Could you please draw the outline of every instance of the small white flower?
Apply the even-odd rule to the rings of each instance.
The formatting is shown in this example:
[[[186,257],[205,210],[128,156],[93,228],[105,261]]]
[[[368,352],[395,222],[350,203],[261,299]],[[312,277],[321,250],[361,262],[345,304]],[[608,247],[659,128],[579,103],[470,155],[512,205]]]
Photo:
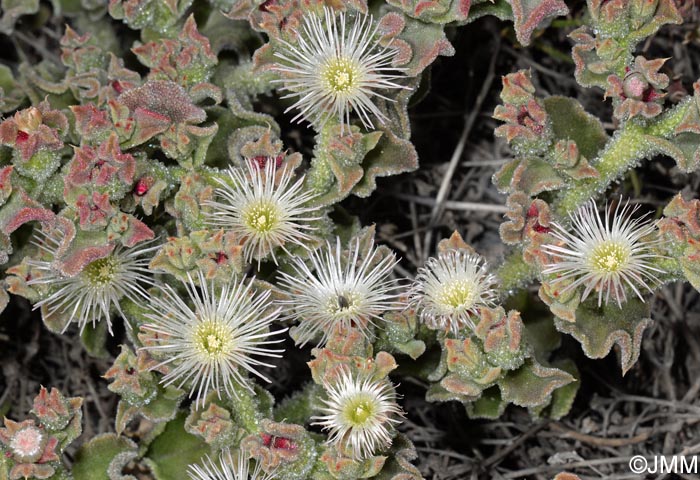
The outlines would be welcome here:
[[[241,387],[253,392],[245,377],[246,371],[266,381],[270,381],[259,372],[258,366],[274,367],[252,356],[281,358],[283,349],[270,349],[267,345],[279,343],[284,340],[269,338],[287,330],[269,331],[270,324],[278,317],[279,310],[270,310],[269,290],[259,293],[253,291],[253,280],[247,281],[234,279],[218,288],[214,282],[207,282],[202,271],[197,271],[201,295],[197,291],[197,284],[188,272],[188,282],[184,282],[192,307],[185,302],[177,291],[168,285],[163,285],[163,298],[154,297],[150,299],[152,312],[145,315],[151,323],[143,324],[142,329],[155,333],[155,345],[143,347],[157,358],[166,358],[157,367],[167,365],[171,368],[161,381],[165,386],[175,384],[179,389],[188,383],[191,387],[189,395],[196,398],[196,403],[203,405],[207,395],[212,389],[221,397],[222,389],[228,396],[237,396],[236,388]]]
[[[313,193],[302,188],[303,177],[292,183],[293,173],[292,169],[287,169],[276,179],[277,171],[275,162],[267,162],[264,169],[253,162],[245,161],[245,170],[229,167],[227,181],[219,180],[221,187],[216,189],[217,200],[204,202],[213,210],[205,214],[207,223],[212,226],[232,231],[246,238],[244,249],[245,261],[250,262],[254,257],[259,261],[269,254],[277,264],[274,249],[280,247],[285,250],[285,243],[293,243],[304,247],[312,238],[307,232],[315,229],[307,223],[319,219],[308,214],[319,211],[317,207],[304,207],[314,197]]]
[[[155,239],[130,248],[117,245],[110,254],[87,264],[82,271],[73,276],[64,276],[54,268],[54,261],[61,241],[54,235],[41,232],[33,242],[49,260],[27,260],[28,265],[40,272],[40,276],[29,281],[27,285],[44,285],[51,289],[49,295],[35,304],[33,308],[42,308],[49,317],[57,314],[68,318],[62,331],[67,329],[71,322],[78,322],[81,333],[88,322],[95,326],[98,321],[105,319],[109,333],[112,334],[112,322],[111,311],[116,310],[119,315],[123,317],[119,301],[125,297],[136,303],[142,303],[147,296],[145,287],[153,284],[148,267],[151,252],[157,249],[159,245],[153,246]]]
[[[398,281],[389,277],[397,261],[393,253],[382,258],[382,253],[372,245],[367,255],[361,260],[359,258],[361,247],[359,239],[353,243],[345,256],[338,237],[334,248],[329,242],[325,249],[313,251],[309,256],[310,266],[301,258],[295,257],[291,265],[294,271],[293,275],[282,271],[279,285],[288,293],[288,299],[278,301],[291,312],[284,319],[301,319],[296,331],[297,340],[302,346],[322,334],[320,345],[324,345],[331,333],[338,324],[345,329],[352,327],[359,328],[366,337],[369,333],[368,328],[377,320],[381,320],[381,313],[400,308],[397,297]]]
[[[227,449],[222,452],[219,458],[219,462],[215,463],[208,455],[202,465],[190,465],[188,473],[191,480],[271,480],[271,476],[263,472],[259,462],[251,472],[248,460],[243,455],[239,453],[235,461],[232,455],[231,451]]]
[[[10,443],[10,452],[21,459],[30,460],[28,459],[37,460],[40,456],[45,446],[46,440],[44,435],[40,429],[33,425],[27,425],[15,433],[12,437]]]
[[[629,202],[617,205],[614,212],[606,207],[605,219],[601,218],[594,201],[590,200],[571,216],[571,231],[552,221],[552,235],[563,243],[563,245],[543,245],[544,250],[552,254],[557,261],[546,266],[542,274],[557,274],[555,282],[572,281],[562,289],[562,293],[584,285],[583,300],[593,291],[598,290],[598,306],[602,306],[603,298],[608,304],[611,297],[615,300],[620,308],[626,297],[625,288],[629,287],[642,301],[641,287],[652,292],[650,284],[660,282],[654,273],[665,273],[647,263],[650,259],[662,257],[651,250],[660,242],[659,237],[653,238],[657,228],[655,222],[644,222],[644,217],[632,219],[631,215],[637,210],[638,206],[630,207]]]
[[[478,315],[479,307],[492,307],[497,296],[495,290],[496,278],[488,272],[485,262],[479,255],[460,250],[449,250],[429,259],[424,267],[420,268],[410,291],[410,306],[418,311],[421,321],[431,328],[451,331],[455,334],[465,328],[475,329],[473,317]]]
[[[399,51],[388,46],[381,46],[377,37],[377,27],[371,16],[359,14],[349,18],[343,11],[336,16],[333,9],[325,7],[323,17],[314,13],[305,16],[298,37],[298,45],[293,45],[281,39],[283,51],[274,52],[279,61],[273,68],[282,74],[282,89],[288,92],[283,98],[297,97],[296,102],[286,110],[299,109],[298,113],[292,121],[307,120],[319,130],[331,117],[337,117],[342,129],[350,123],[350,112],[355,110],[365,128],[373,129],[372,116],[383,124],[387,119],[373,102],[373,96],[392,101],[377,91],[383,89],[407,88],[393,82],[404,75],[396,75],[404,69],[391,66]]]
[[[324,385],[329,399],[323,401],[324,405],[320,410],[325,415],[312,417],[312,420],[318,420],[314,425],[319,425],[329,432],[328,444],[333,444],[350,453],[353,459],[362,460],[390,447],[395,425],[400,423],[403,412],[396,402],[397,395],[389,380],[377,381],[366,375],[353,376],[348,369],[343,369],[336,383]]]

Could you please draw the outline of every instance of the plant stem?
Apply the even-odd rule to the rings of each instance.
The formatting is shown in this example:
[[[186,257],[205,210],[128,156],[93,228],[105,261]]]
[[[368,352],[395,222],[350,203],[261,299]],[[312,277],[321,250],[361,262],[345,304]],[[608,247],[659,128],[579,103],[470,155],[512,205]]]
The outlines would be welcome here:
[[[589,199],[603,193],[612,183],[620,178],[641,160],[660,153],[658,148],[653,143],[648,141],[649,136],[668,138],[673,134],[675,129],[684,116],[691,101],[685,101],[667,112],[657,120],[645,126],[629,121],[614,135],[593,164],[600,174],[597,178],[581,180],[562,192],[553,205],[553,209],[556,214],[563,217],[575,211]]]

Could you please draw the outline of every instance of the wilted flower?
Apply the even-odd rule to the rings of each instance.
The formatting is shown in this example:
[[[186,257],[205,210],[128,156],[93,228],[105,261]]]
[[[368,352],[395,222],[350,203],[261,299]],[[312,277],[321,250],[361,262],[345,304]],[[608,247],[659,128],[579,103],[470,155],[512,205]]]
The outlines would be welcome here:
[[[202,465],[190,465],[188,473],[192,480],[271,480],[272,477],[265,473],[262,469],[259,462],[251,472],[248,460],[241,454],[237,455],[237,460],[234,459],[229,449],[222,451],[217,464],[207,456]]]
[[[598,290],[598,305],[601,306],[604,297],[606,305],[612,296],[620,308],[626,297],[625,288],[629,287],[643,301],[640,287],[652,292],[650,284],[660,282],[653,272],[664,273],[663,271],[650,265],[648,260],[661,257],[651,250],[661,241],[653,236],[656,231],[656,223],[644,222],[644,217],[632,219],[631,215],[636,211],[637,207],[630,207],[629,203],[619,203],[614,210],[606,208],[606,217],[602,219],[596,207],[595,202],[591,200],[578,209],[571,217],[571,229],[567,230],[559,224],[552,222],[552,235],[563,243],[544,245],[544,249],[555,257],[555,262],[546,266],[542,274],[557,274],[554,283],[565,281],[570,282],[562,290],[562,294],[583,285],[585,288],[582,295],[584,301],[593,290]]]
[[[148,254],[158,248],[151,240],[129,248],[117,245],[110,254],[89,263],[75,276],[66,276],[55,269],[53,264],[60,242],[54,235],[42,233],[34,243],[49,260],[27,260],[29,265],[40,272],[40,275],[30,280],[27,285],[44,285],[51,289],[49,295],[35,304],[35,308],[43,308],[46,316],[58,315],[67,316],[64,332],[73,321],[78,322],[81,332],[89,322],[94,326],[102,319],[106,320],[108,331],[112,333],[111,310],[115,310],[123,317],[119,301],[125,297],[134,302],[139,303],[148,296],[144,287],[152,284],[148,268],[150,258]]]
[[[359,240],[350,245],[350,249],[344,257],[339,237],[334,248],[329,242],[325,249],[313,251],[309,257],[311,269],[304,259],[296,257],[293,262],[294,274],[282,272],[279,284],[290,295],[287,300],[279,300],[281,304],[290,308],[288,319],[301,318],[300,323],[297,329],[297,341],[303,345],[322,334],[321,345],[325,343],[332,330],[339,325],[346,329],[352,327],[359,328],[366,336],[368,327],[375,320],[381,320],[381,313],[399,308],[397,296],[398,281],[388,278],[397,262],[393,253],[384,257],[376,247],[371,246],[367,254],[360,260],[361,245]]]
[[[273,68],[282,74],[282,89],[288,92],[283,98],[297,97],[296,102],[286,110],[299,109],[293,121],[307,120],[317,128],[322,127],[331,117],[337,117],[342,127],[350,124],[350,112],[355,111],[366,128],[373,129],[372,116],[384,123],[387,119],[373,102],[373,96],[391,101],[377,90],[407,88],[393,82],[404,75],[397,75],[402,69],[391,66],[398,50],[380,45],[377,36],[377,28],[371,16],[359,14],[348,19],[343,11],[337,17],[333,9],[325,7],[323,17],[317,14],[310,14],[304,17],[301,30],[297,35],[298,43],[294,45],[281,39],[283,50],[274,52],[279,61]]]
[[[251,162],[245,162],[246,172],[232,167],[228,169],[228,179],[219,181],[221,187],[216,189],[217,200],[204,202],[213,210],[205,215],[209,225],[223,228],[245,238],[244,257],[248,263],[253,257],[259,261],[270,253],[277,264],[274,251],[277,246],[286,251],[284,245],[289,242],[303,247],[313,238],[306,232],[315,229],[307,223],[319,219],[307,215],[319,209],[315,207],[304,207],[314,196],[313,192],[303,190],[301,178],[292,184],[293,173],[290,168],[278,176],[275,162],[266,162],[264,170]]]
[[[175,384],[179,388],[186,384],[191,385],[190,397],[195,396],[197,404],[203,405],[207,394],[213,389],[220,397],[222,389],[228,396],[236,396],[238,387],[253,390],[244,377],[245,370],[264,380],[270,382],[259,370],[260,366],[274,367],[252,356],[281,358],[283,349],[271,349],[266,346],[284,341],[269,338],[286,330],[273,332],[268,329],[280,311],[268,309],[270,291],[259,293],[253,292],[253,280],[247,281],[233,277],[231,281],[218,288],[216,283],[207,281],[202,272],[198,271],[197,282],[201,287],[201,295],[197,291],[197,285],[190,274],[184,284],[193,307],[184,302],[179,293],[169,285],[163,285],[163,298],[154,297],[150,299],[152,312],[145,315],[150,322],[141,328],[156,334],[151,338],[155,344],[143,347],[157,358],[164,360],[153,369],[166,365],[171,368],[161,381],[165,386]]]
[[[480,307],[493,306],[496,295],[495,286],[496,278],[488,272],[484,260],[479,255],[461,250],[449,250],[429,259],[424,267],[419,270],[410,292],[410,305],[418,311],[421,321],[431,328],[449,330],[455,333],[464,328],[475,329],[473,317],[477,315]]]
[[[321,409],[324,415],[312,417],[316,425],[320,425],[329,432],[328,442],[339,446],[350,453],[354,459],[360,460],[370,457],[378,451],[388,448],[391,444],[394,425],[399,424],[403,413],[396,401],[397,395],[389,380],[375,380],[364,374],[354,376],[346,369],[341,372],[337,382],[324,385],[328,398]]]
[[[33,420],[27,420],[20,422],[15,422],[6,418],[4,421],[5,427],[0,429],[0,442],[5,448],[4,456],[12,460],[14,465],[7,476],[2,477],[11,479],[28,478],[50,478],[55,472],[55,466],[59,459],[56,450],[59,443],[57,438],[49,435],[42,426],[37,426]]]
[[[9,446],[13,455],[24,461],[35,461],[41,456],[46,440],[45,436],[40,429],[32,424],[29,424],[15,433],[12,437]]]

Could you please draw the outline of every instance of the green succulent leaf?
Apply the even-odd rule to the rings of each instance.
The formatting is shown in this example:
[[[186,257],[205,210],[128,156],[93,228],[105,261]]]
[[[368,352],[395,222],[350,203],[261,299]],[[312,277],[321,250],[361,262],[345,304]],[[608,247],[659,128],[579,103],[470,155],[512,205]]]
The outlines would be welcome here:
[[[652,322],[649,317],[650,311],[649,305],[636,298],[629,299],[621,308],[616,304],[605,305],[598,307],[595,299],[591,298],[580,305],[576,311],[575,321],[571,322],[557,318],[555,324],[558,330],[571,335],[580,342],[585,354],[590,358],[598,359],[607,356],[614,346],[618,345],[620,362],[623,374],[627,372],[636,362],[639,357],[643,332]]]
[[[114,475],[120,466],[124,463],[124,458],[134,458],[137,454],[137,448],[136,443],[125,437],[109,433],[95,437],[83,445],[77,453],[72,468],[72,473],[75,480],[118,480],[122,475]]]
[[[182,412],[166,425],[165,429],[150,445],[145,459],[152,469],[154,475],[157,480],[166,480],[180,478],[190,464],[200,463],[203,457],[211,453],[208,445],[199,438],[187,432],[184,427],[186,416],[186,412]]]
[[[574,377],[565,371],[556,368],[546,367],[533,359],[528,359],[523,366],[517,370],[510,372],[498,382],[503,399],[518,406],[535,407],[548,403],[553,392],[557,389],[574,381]]]

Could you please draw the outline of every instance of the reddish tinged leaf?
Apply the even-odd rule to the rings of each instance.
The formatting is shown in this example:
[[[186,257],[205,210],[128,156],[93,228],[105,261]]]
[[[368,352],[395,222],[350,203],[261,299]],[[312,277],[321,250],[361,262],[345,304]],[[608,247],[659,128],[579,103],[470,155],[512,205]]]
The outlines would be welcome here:
[[[179,21],[191,4],[193,0],[110,0],[108,8],[109,13],[114,19],[122,20],[133,29],[141,30],[147,28],[160,33],[164,33]]]
[[[279,478],[297,478],[292,476],[287,477],[285,473],[310,471],[317,455],[310,454],[314,449],[315,442],[311,438],[309,434],[302,426],[284,422],[274,422],[264,418],[260,423],[261,432],[248,435],[241,443],[242,447],[249,451],[252,458],[257,459],[267,471],[274,470]]]
[[[612,74],[608,78],[608,88],[605,93],[606,97],[613,97],[615,101],[614,116],[622,121],[640,115],[646,118],[652,118],[660,114],[663,109],[663,100],[667,94],[663,91],[668,87],[669,77],[659,71],[667,59],[646,60],[643,56],[638,56],[632,68],[628,67],[624,78]]]
[[[75,127],[77,132],[83,141],[96,141],[102,139],[113,126],[106,111],[99,109],[92,103],[88,103],[84,105],[69,106],[75,118]]]
[[[159,204],[159,201],[162,194],[168,187],[167,183],[163,180],[157,179],[150,176],[144,176],[137,180],[131,192],[131,198],[127,198],[125,203],[121,204],[124,211],[133,211],[137,205],[141,205],[143,210],[146,215],[150,215],[155,207]]]
[[[107,225],[110,218],[114,215],[116,211],[109,201],[109,193],[101,194],[98,192],[93,192],[91,196],[84,194],[78,196],[76,204],[80,221],[80,227],[85,230],[94,230],[99,229]]]
[[[155,255],[150,265],[150,269],[159,269],[170,273],[182,279],[186,279],[186,274],[197,269],[201,270],[209,280],[216,278],[223,280],[230,279],[233,274],[238,274],[243,271],[244,265],[242,254],[244,241],[232,232],[226,232],[222,229],[216,231],[204,230],[192,232],[188,236],[170,237],[167,242]]]
[[[203,122],[206,118],[206,112],[195,105],[186,91],[179,85],[170,81],[150,81],[140,87],[128,90],[121,94],[115,103],[110,104],[115,125],[122,132],[121,137],[130,137],[127,143],[129,147],[139,145],[160,134],[168,132],[160,141],[167,154],[179,159],[180,150],[185,149],[190,142],[190,136],[212,136],[216,131],[216,125],[201,129],[194,125]]]
[[[536,28],[540,27],[549,22],[553,18],[559,16],[567,15],[569,12],[568,8],[564,2],[560,0],[509,0],[513,11],[516,36],[519,42],[525,46],[529,45],[532,34]]]
[[[203,122],[206,118],[204,110],[194,105],[186,91],[179,85],[171,81],[150,81],[142,86],[125,91],[118,97],[118,101],[129,108],[131,112],[141,111],[141,116],[155,118],[160,122],[168,121],[172,123],[184,123],[195,124]]]
[[[194,16],[190,15],[187,20],[177,39],[161,39],[140,45],[132,49],[142,63],[150,68],[149,80],[170,80],[186,87],[195,86],[207,81],[210,77],[218,61],[217,56],[212,52],[209,40],[198,32]]]
[[[302,161],[302,156],[298,153],[287,154],[284,150],[283,142],[277,138],[273,138],[273,132],[267,127],[260,136],[254,135],[252,137],[241,137],[239,142],[229,142],[229,155],[233,158],[241,156],[247,161],[254,161],[261,169],[270,161],[274,161],[277,168],[275,182],[277,183],[288,170],[292,171],[299,167]],[[238,148],[238,144],[245,142]]]
[[[99,40],[88,34],[80,36],[68,26],[64,35],[61,40],[61,60],[68,68],[63,84],[68,87],[76,98],[82,103],[87,100],[98,98],[99,104],[104,81],[104,70],[106,66],[107,54],[99,45]]]
[[[367,13],[367,0],[268,0],[258,5],[256,0],[234,0],[233,4],[230,9],[225,15],[233,19],[249,21],[252,28],[258,31],[267,33],[270,37],[277,38],[281,36],[287,36],[299,28],[301,17],[310,12],[320,12],[323,6],[328,6],[340,11],[353,10]]]
[[[150,402],[157,394],[157,381],[151,370],[158,362],[154,360],[142,349],[135,353],[128,347],[122,344],[120,353],[112,365],[102,377],[112,382],[107,386],[109,390],[119,394],[129,405],[142,406]]]
[[[24,224],[32,221],[49,222],[54,219],[55,215],[52,211],[47,209],[26,194],[27,193],[19,187],[10,195],[9,200],[0,210],[0,232],[9,235]]]
[[[133,181],[136,165],[135,160],[131,154],[122,153],[116,134],[112,133],[108,139],[97,148],[86,146],[76,148],[74,158],[70,165],[70,169],[66,177],[66,191],[72,186],[81,186],[85,185],[106,186],[113,182],[119,182],[130,185]]]
[[[680,267],[686,278],[696,290],[700,290],[700,200],[695,199],[686,201],[679,192],[664,210],[664,217],[658,222],[658,228],[664,238],[668,240],[668,247],[671,255],[678,260]]]
[[[68,245],[66,250],[63,256],[55,261],[54,266],[58,270],[63,274],[69,276],[74,276],[81,272],[86,265],[96,260],[106,257],[111,254],[114,248],[114,243],[102,244],[94,244],[94,242],[99,241],[105,236],[98,232],[80,232],[72,243]]]
[[[113,241],[118,238],[124,246],[131,247],[141,242],[155,238],[154,232],[144,223],[133,216],[125,213],[120,212],[119,214],[113,217],[108,227],[108,240]]]
[[[408,15],[425,22],[444,24],[455,22],[463,22],[467,20],[471,5],[471,0],[388,0],[388,3],[401,9]]]
[[[502,81],[503,86],[500,97],[504,103],[518,105],[525,105],[535,95],[535,88],[531,80],[531,70],[519,70],[519,71],[503,76]]]
[[[399,50],[393,64],[405,69],[404,74],[411,77],[419,75],[426,68],[435,61],[438,56],[453,56],[455,52],[454,48],[446,38],[444,30],[441,25],[430,24],[392,12],[379,19],[378,26],[378,32],[382,35],[381,43]]]
[[[12,191],[11,175],[15,166],[10,165],[4,167],[0,169],[0,206],[4,204],[9,197]]]
[[[60,135],[67,130],[68,122],[65,116],[59,111],[51,110],[48,102],[44,101],[36,107],[32,106],[15,113],[13,117],[7,119],[0,123],[0,143],[14,148],[19,154],[21,160],[28,161],[38,150],[45,149],[54,151],[64,147]]]
[[[193,410],[187,418],[185,424],[185,429],[190,433],[202,437],[205,442],[211,445],[215,448],[222,448],[229,445],[232,441],[238,437],[240,429],[232,419],[231,412],[225,408],[212,401],[205,410]]]
[[[49,427],[53,430],[60,430],[64,429],[80,409],[84,400],[79,397],[65,398],[58,389],[54,388],[49,391],[42,386],[39,394],[34,398],[32,412],[39,420],[44,425]]]

